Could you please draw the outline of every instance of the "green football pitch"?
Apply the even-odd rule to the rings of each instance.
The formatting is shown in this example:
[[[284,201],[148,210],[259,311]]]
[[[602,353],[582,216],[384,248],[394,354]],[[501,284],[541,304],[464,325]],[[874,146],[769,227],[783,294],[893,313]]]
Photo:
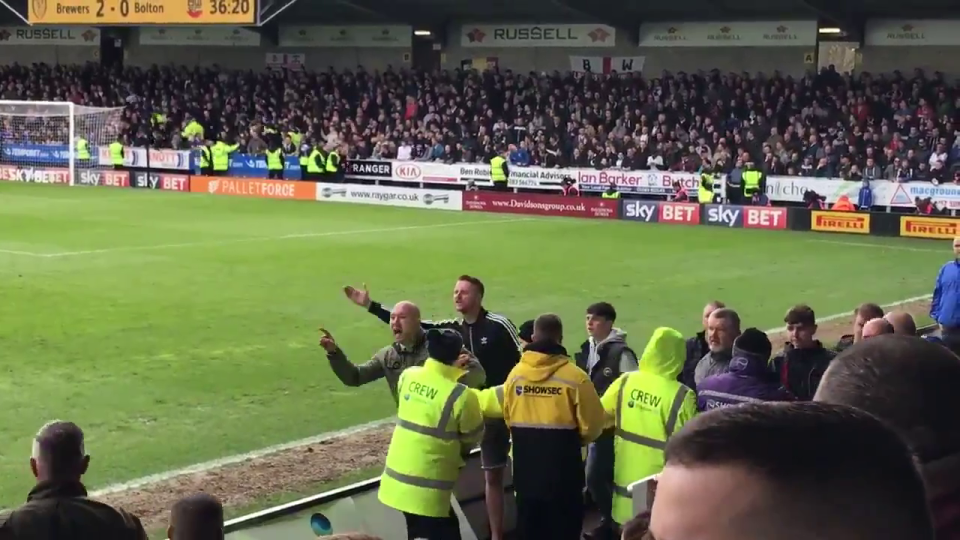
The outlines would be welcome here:
[[[3,360],[0,403],[0,507],[19,503],[33,482],[26,464],[32,435],[48,419],[71,419],[86,429],[88,450],[95,458],[87,482],[98,487],[390,416],[391,400],[380,384],[360,389],[344,388],[334,377],[316,344],[318,326],[328,327],[352,360],[363,361],[392,338],[386,327],[343,298],[342,285],[368,283],[374,298],[388,304],[405,299],[418,302],[427,318],[452,317],[451,294],[456,275],[469,272],[487,283],[486,306],[519,322],[545,311],[557,312],[566,321],[569,349],[581,343],[583,310],[589,303],[605,299],[615,304],[635,346],[640,347],[655,326],[668,325],[694,332],[704,301],[718,297],[739,310],[747,326],[776,327],[790,304],[809,301],[821,315],[846,312],[861,301],[891,302],[929,293],[937,270],[950,253],[947,243],[834,235],[451,212],[382,207],[229,198],[154,191],[0,184],[0,350]]]

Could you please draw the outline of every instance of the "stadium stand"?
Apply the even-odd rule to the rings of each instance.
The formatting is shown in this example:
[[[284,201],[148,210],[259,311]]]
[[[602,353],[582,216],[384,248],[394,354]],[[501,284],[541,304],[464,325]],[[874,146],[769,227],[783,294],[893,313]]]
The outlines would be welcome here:
[[[842,75],[831,69],[798,79],[777,74],[665,73],[655,77],[631,74],[515,73],[509,70],[422,72],[408,70],[321,72],[228,72],[205,68],[170,67],[128,68],[115,73],[93,63],[84,66],[14,65],[0,69],[4,100],[69,100],[88,106],[124,106],[124,134],[131,145],[187,149],[204,141],[183,129],[195,119],[211,141],[222,138],[240,143],[242,153],[263,154],[271,132],[302,134],[308,140],[347,140],[350,157],[447,162],[485,162],[503,145],[514,145],[510,157],[512,166],[583,167],[602,169],[696,171],[705,163],[734,175],[749,161],[761,164],[766,174],[825,178],[952,181],[960,178],[960,139],[956,133],[960,86],[946,82],[942,73]]]

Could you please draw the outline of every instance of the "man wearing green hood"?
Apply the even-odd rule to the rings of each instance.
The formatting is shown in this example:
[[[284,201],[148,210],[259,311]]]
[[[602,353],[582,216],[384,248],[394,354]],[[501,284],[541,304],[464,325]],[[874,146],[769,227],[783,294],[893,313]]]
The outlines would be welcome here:
[[[686,356],[686,345],[682,334],[671,328],[661,327],[656,329],[640,357],[639,370],[622,375],[603,393],[602,402],[606,413],[614,419],[615,437],[613,519],[621,525],[633,516],[632,500],[627,486],[641,479],[660,473],[664,466],[664,449],[670,436],[697,413],[696,396],[693,391],[676,380],[683,367]]]

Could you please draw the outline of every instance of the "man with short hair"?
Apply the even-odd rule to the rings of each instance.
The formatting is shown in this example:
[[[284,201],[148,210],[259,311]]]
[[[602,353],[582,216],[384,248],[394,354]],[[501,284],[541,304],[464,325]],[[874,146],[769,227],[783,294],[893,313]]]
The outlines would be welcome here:
[[[518,537],[526,539],[580,540],[583,520],[583,490],[585,486],[582,447],[596,439],[601,433],[606,422],[606,416],[599,397],[587,374],[572,362],[562,344],[563,332],[561,319],[553,314],[543,314],[535,320],[532,343],[525,348],[520,362],[510,373],[504,385],[480,392],[481,409],[486,416],[502,416],[513,437],[513,480],[516,496]]]
[[[917,326],[913,316],[909,313],[902,311],[896,311],[892,312],[888,312],[884,317],[893,327],[894,331],[893,333],[899,335],[913,336],[916,337],[917,333]]]
[[[200,492],[180,498],[174,505],[171,511],[171,517],[167,532],[167,539],[172,540],[222,540],[224,536],[224,515],[222,503],[211,494]]]
[[[868,321],[863,325],[862,334],[862,339],[864,340],[881,335],[894,333],[894,327],[885,318],[876,318]]]
[[[728,372],[734,340],[740,335],[740,318],[736,311],[728,308],[721,308],[712,312],[708,317],[706,334],[709,351],[697,364],[694,375],[694,385],[699,385],[702,380],[709,376]]]
[[[30,467],[37,483],[30,493],[25,504],[13,510],[5,511],[0,517],[0,538],[51,540],[91,539],[106,540],[147,540],[147,536],[138,518],[122,510],[89,498],[81,479],[88,469],[91,457],[85,453],[84,433],[75,423],[57,420],[45,424],[34,437]]]
[[[793,397],[773,378],[769,376],[769,364],[772,345],[767,335],[759,329],[749,327],[735,340],[732,351],[732,358],[728,372],[705,378],[698,387],[697,394],[698,410],[703,411],[749,403],[772,401],[792,401]]]
[[[471,275],[461,275],[456,281],[453,296],[456,311],[462,316],[458,319],[441,321],[420,321],[423,328],[446,328],[456,330],[462,335],[466,349],[478,359],[485,372],[485,386],[492,387],[504,384],[507,376],[519,361],[522,347],[515,326],[507,317],[487,311],[482,304],[486,288],[481,280]],[[510,444],[510,433],[501,419],[491,419],[486,423],[482,440],[480,445],[482,466],[485,470],[486,492],[486,503],[491,532],[491,540],[503,540],[503,522],[504,470],[508,463]],[[353,302],[386,323],[390,322],[392,314],[371,298],[365,284],[362,291],[350,286],[344,288],[345,295]]]
[[[533,340],[532,336],[533,332],[534,320],[531,319],[526,321],[519,326],[518,331],[518,335],[522,349],[531,343]]]
[[[960,307],[960,236],[953,239],[954,258],[942,266],[938,274],[931,300],[930,313],[931,318],[940,325],[942,335],[945,343],[954,351],[960,350]]]
[[[939,539],[960,539],[960,432],[957,428],[960,422],[960,359],[944,347],[919,338],[897,335],[883,335],[862,342],[844,351],[826,372],[814,401],[850,406],[872,414],[892,427],[904,439],[919,462],[921,473],[926,482],[927,496]]]
[[[884,310],[878,304],[872,303],[863,303],[854,310],[853,329],[853,334],[842,336],[835,348],[835,352],[841,352],[853,344],[863,339],[863,326],[870,320],[884,317]]]
[[[382,348],[368,361],[360,365],[356,365],[349,361],[332,336],[326,329],[321,329],[322,336],[320,342],[321,347],[325,350],[332,369],[339,380],[347,386],[357,387],[386,377],[390,391],[396,402],[398,398],[397,384],[401,373],[410,366],[422,366],[428,355],[425,333],[421,326],[420,309],[413,302],[403,301],[398,303],[390,314],[390,326],[394,336],[394,343]],[[465,370],[461,378],[463,384],[476,388],[482,387],[486,376],[482,366],[477,359],[465,351],[457,365]]]
[[[848,407],[818,403],[765,403],[718,409],[696,416],[666,443],[666,467],[659,477],[652,510],[650,529],[651,537],[660,540],[694,539],[705,540],[873,540],[884,538],[903,540],[934,540],[934,533],[925,499],[924,487],[908,449],[897,434],[871,415]]]
[[[683,369],[677,380],[692,390],[696,391],[695,376],[695,371],[698,363],[709,351],[709,346],[706,339],[706,334],[709,318],[712,313],[718,309],[727,307],[722,301],[715,300],[707,303],[702,312],[702,330],[692,337],[686,340],[686,358]]]
[[[602,396],[612,383],[624,373],[637,371],[638,361],[635,353],[626,343],[626,332],[614,326],[617,316],[615,308],[608,302],[596,302],[586,309],[586,326],[588,338],[581,346],[580,352],[575,355],[578,366],[588,374],[598,394]],[[601,523],[586,535],[589,540],[615,540],[615,525],[611,515],[612,509],[614,462],[614,441],[612,427],[589,445],[586,466],[586,480],[589,493],[601,516]]]
[[[814,310],[805,304],[799,304],[789,309],[784,318],[789,340],[782,352],[775,356],[771,363],[771,367],[783,387],[791,393],[795,399],[802,401],[810,401],[815,393],[821,377],[836,354],[822,345],[815,337],[818,328]]]

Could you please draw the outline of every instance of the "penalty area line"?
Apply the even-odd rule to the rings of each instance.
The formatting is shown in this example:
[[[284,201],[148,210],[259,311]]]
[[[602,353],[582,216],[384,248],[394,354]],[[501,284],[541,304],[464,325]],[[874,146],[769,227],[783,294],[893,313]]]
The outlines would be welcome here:
[[[201,473],[269,455],[294,448],[315,444],[335,438],[352,435],[387,425],[395,421],[395,417],[389,417],[337,431],[329,432],[312,437],[271,446],[245,453],[221,458],[200,463],[186,467],[141,477],[130,481],[112,484],[91,492],[90,497],[96,497],[133,490],[167,481],[184,475]],[[904,299],[881,305],[887,308],[929,299],[933,296],[929,294]],[[853,310],[818,318],[818,322],[828,322],[850,316]],[[769,333],[782,332],[783,326],[765,331]]]

